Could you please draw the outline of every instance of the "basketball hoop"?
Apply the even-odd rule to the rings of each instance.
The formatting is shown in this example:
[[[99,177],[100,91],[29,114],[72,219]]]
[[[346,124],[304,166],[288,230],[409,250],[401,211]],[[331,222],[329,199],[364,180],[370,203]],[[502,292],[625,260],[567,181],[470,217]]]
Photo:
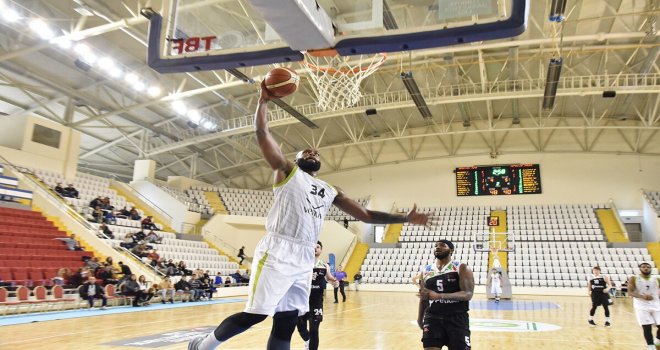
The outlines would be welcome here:
[[[361,82],[376,71],[387,60],[387,54],[383,53],[374,55],[342,56],[338,55],[335,49],[304,52],[304,60],[301,65],[310,69],[310,75],[313,89],[318,101],[318,107],[324,110],[335,110],[352,107],[357,104],[362,96],[360,89]]]

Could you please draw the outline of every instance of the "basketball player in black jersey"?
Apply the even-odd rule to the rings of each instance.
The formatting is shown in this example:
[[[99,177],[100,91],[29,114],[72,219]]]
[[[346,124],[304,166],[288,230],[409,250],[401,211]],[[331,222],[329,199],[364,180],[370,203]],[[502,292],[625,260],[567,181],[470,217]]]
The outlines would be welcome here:
[[[309,299],[309,310],[305,315],[298,317],[297,328],[300,335],[305,342],[305,350],[317,350],[319,346],[319,328],[323,318],[323,307],[324,295],[326,288],[326,281],[332,282],[334,287],[338,282],[335,278],[329,271],[329,266],[319,258],[323,248],[322,243],[318,240],[315,250],[316,262],[313,269],[311,287],[311,291]],[[309,329],[307,327],[309,321]]]
[[[605,327],[610,327],[610,318],[609,303],[610,297],[609,292],[612,286],[609,277],[601,274],[601,270],[599,266],[595,266],[592,270],[593,275],[590,278],[588,282],[588,288],[592,303],[592,305],[588,322],[591,326],[597,326],[593,319],[598,306],[602,306],[604,310],[606,318]]]
[[[423,331],[422,342],[425,350],[440,350],[443,346],[447,346],[449,350],[471,350],[468,309],[469,311],[469,302],[472,298],[474,290],[474,280],[472,272],[465,264],[451,260],[454,249],[453,243],[447,240],[441,240],[436,243],[435,250],[435,264],[427,266],[422,272],[419,295],[420,299],[418,317],[418,325]]]

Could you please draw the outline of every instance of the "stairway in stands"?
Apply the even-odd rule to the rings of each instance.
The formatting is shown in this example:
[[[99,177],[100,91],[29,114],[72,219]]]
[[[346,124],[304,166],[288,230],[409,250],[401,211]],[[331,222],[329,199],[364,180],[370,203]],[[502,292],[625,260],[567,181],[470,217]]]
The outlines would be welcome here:
[[[59,269],[64,267],[75,271],[84,265],[82,260],[83,256],[93,257],[95,253],[87,251],[69,251],[64,242],[56,239],[67,237],[66,233],[59,230],[49,221],[39,213],[34,211],[0,207],[0,279],[20,285],[46,284],[54,277]]]

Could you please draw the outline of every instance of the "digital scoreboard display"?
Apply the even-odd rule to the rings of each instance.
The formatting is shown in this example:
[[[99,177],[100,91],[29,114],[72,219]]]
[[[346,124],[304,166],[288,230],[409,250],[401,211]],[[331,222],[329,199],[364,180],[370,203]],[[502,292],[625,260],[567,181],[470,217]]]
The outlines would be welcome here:
[[[526,194],[538,194],[542,193],[541,188],[540,169],[538,164],[514,164],[512,165],[484,166],[463,167],[455,169],[457,192],[457,196],[505,195]]]

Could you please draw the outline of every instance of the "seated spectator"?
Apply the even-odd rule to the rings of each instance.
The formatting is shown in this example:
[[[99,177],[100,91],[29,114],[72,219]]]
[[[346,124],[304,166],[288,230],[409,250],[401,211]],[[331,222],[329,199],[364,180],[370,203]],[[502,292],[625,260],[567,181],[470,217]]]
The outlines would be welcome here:
[[[63,241],[66,245],[68,250],[73,251],[81,251],[83,250],[80,244],[76,239],[76,235],[72,233],[70,237],[60,237],[54,238],[54,239]]]
[[[188,283],[187,279],[188,277],[183,276],[175,285],[176,293],[182,295],[182,302],[191,301],[192,295],[192,289],[190,283]]]
[[[166,275],[163,279],[159,285],[159,289],[158,292],[160,293],[161,297],[161,303],[165,304],[167,300],[171,303],[174,303],[174,299],[176,291],[170,277]],[[167,297],[169,294],[169,298]]]
[[[114,211],[114,206],[111,205],[109,197],[106,197],[102,199],[101,204],[101,208],[104,210],[110,211]]]
[[[101,267],[98,257],[94,257],[86,261],[85,267],[91,270],[91,271],[95,271],[99,268]]]
[[[132,274],[132,272],[129,266],[123,264],[123,262],[118,262],[118,264],[122,275],[122,282],[129,279]]]
[[[116,223],[116,218],[112,210],[103,210],[103,222],[108,224],[115,225]]]
[[[146,242],[150,243],[154,243],[159,244],[162,242],[162,238],[156,233],[152,230],[151,229],[144,239]]]
[[[140,258],[146,257],[148,253],[147,252],[147,248],[142,240],[130,251],[134,254]]]
[[[79,193],[77,189],[72,185],[74,184],[70,184],[65,188],[63,190],[63,197],[75,198],[79,198]]]
[[[236,272],[230,275],[234,280],[236,284],[240,284],[243,283],[243,278],[240,272],[240,270],[237,270]]]
[[[158,230],[158,229],[154,222],[153,224],[152,217],[153,216],[147,216],[146,218],[141,221],[141,226],[143,229]]]
[[[60,268],[57,272],[55,277],[52,278],[53,285],[56,285],[63,286],[68,284],[69,278],[71,274],[71,271],[67,268]]]
[[[196,274],[193,274],[191,278],[189,283],[191,287],[192,294],[192,301],[200,301],[200,299],[204,296],[204,292],[202,284],[202,282],[198,277]]]
[[[223,279],[220,272],[217,272],[217,274],[214,278],[214,283],[212,283],[216,286],[221,286],[223,283]]]
[[[130,218],[131,214],[131,213],[126,207],[122,207],[124,208],[122,209],[117,213],[117,217],[123,218],[126,219]]]
[[[156,270],[165,275],[168,275],[168,269],[165,264],[165,260],[162,258],[161,258],[157,260],[154,266]]]
[[[155,266],[156,266],[160,258],[159,254],[158,254],[156,249],[151,249],[150,251],[149,249],[147,256],[146,256],[149,261],[150,265]]]
[[[142,230],[135,233],[134,234],[133,238],[135,242],[144,241],[146,237],[146,235]]]
[[[214,285],[213,285],[209,282],[211,282],[209,278],[206,278],[202,280],[202,288],[204,292],[207,296],[208,300],[212,300],[213,296],[213,295],[217,290]]]
[[[96,198],[91,201],[90,200],[89,206],[94,209],[98,208],[96,207],[101,207],[102,203],[103,204],[101,196],[97,196]]]
[[[104,289],[96,283],[96,279],[94,276],[90,276],[87,281],[80,287],[79,292],[81,298],[87,300],[89,304],[89,308],[92,309],[94,305],[94,299],[102,299],[102,303],[101,310],[105,310],[107,305],[107,300]]]
[[[135,208],[136,207],[132,207],[130,211],[130,219],[133,220],[141,220],[141,217],[138,212]]]
[[[97,270],[96,277],[102,281],[102,285],[115,284],[119,283],[118,282],[114,268],[112,265],[106,265]]]
[[[241,273],[241,278],[242,278],[241,282],[245,284],[249,283],[250,277],[250,271],[248,268],[242,275]]]
[[[94,222],[101,223],[105,222],[104,221],[105,214],[101,208],[97,205],[91,214],[94,219]]]
[[[61,196],[63,196],[64,190],[62,186],[61,187],[61,183],[56,183],[58,184],[54,187],[54,191]]]
[[[104,239],[108,238],[109,239],[113,239],[115,238],[113,232],[109,229],[107,225],[103,224],[102,223],[99,227],[99,230],[100,234],[96,235],[99,237]]]
[[[86,281],[90,275],[88,270],[82,267],[80,268],[79,268],[78,272],[71,275],[68,280],[68,284],[66,285],[76,288],[81,285]]]
[[[134,238],[135,233],[129,233],[125,235],[123,240],[120,244],[120,246],[130,250],[131,249],[135,246],[137,245],[137,244]]]
[[[181,274],[177,266],[173,261],[173,259],[169,259],[165,264],[166,270],[167,268],[167,273],[166,273],[168,276],[179,275]]]
[[[124,281],[120,287],[121,293],[127,296],[131,296],[134,298],[132,304],[133,307],[140,307],[140,301],[144,299],[145,295],[140,288],[135,274],[131,274],[129,278]]]
[[[230,277],[226,277],[224,283],[225,287],[230,287],[232,285],[232,281]]]
[[[138,283],[140,290],[143,294],[144,296],[142,302],[143,300],[143,302],[142,306],[146,306],[150,305],[149,301],[153,298],[154,294],[153,290],[150,287],[151,282],[147,281],[145,276],[141,275],[138,279]]]
[[[182,276],[189,276],[193,274],[193,273],[191,270],[187,269],[186,263],[183,260],[179,261],[177,268]]]

